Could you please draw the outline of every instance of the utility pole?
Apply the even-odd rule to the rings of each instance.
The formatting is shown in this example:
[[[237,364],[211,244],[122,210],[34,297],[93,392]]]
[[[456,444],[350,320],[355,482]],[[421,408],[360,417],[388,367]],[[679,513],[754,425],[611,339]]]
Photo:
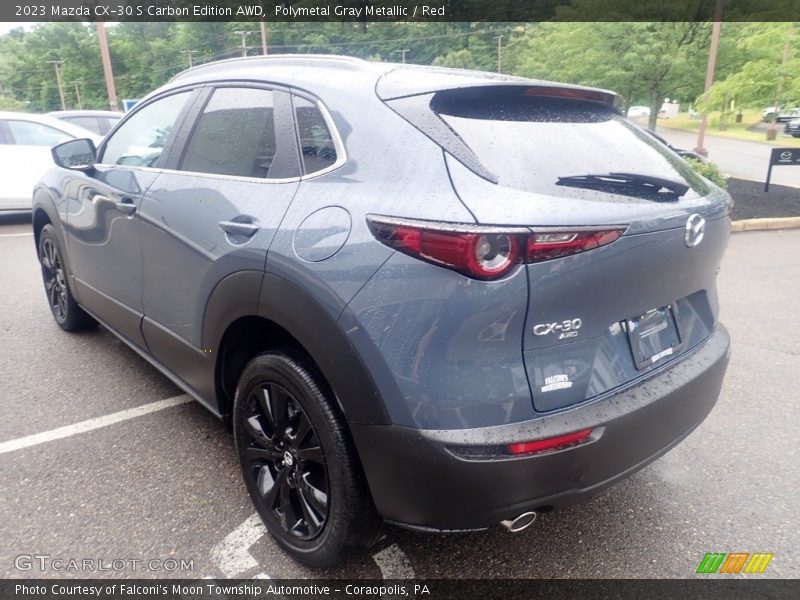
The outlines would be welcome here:
[[[786,39],[783,50],[781,71],[778,83],[778,89],[777,96],[773,104],[774,110],[770,125],[767,131],[767,140],[775,140],[777,137],[777,121],[780,111],[780,103],[782,98],[785,76],[785,66],[789,58],[790,46],[789,38]]]
[[[497,71],[498,73],[502,72],[502,43],[503,35],[496,36],[497,42]]]
[[[247,38],[251,33],[250,31],[238,30],[233,32],[238,35],[241,35],[242,43],[241,47],[242,51],[242,57],[246,57],[248,48],[247,45]]]
[[[259,22],[260,28],[261,39],[262,49],[262,55],[268,55],[268,41],[266,28],[265,23],[263,20]]]
[[[60,71],[60,67],[63,63],[63,61],[57,60],[47,61],[47,62],[54,65],[57,84],[62,110],[66,110],[65,98],[63,90],[61,76]]]
[[[100,50],[110,109],[113,111],[119,111],[118,106],[112,67],[105,29],[104,22],[99,20],[96,23],[98,39]]]
[[[721,24],[724,4],[724,0],[716,0],[714,19],[712,27],[711,45],[710,48],[705,81],[703,101],[705,105],[700,124],[698,135],[697,145],[693,150],[702,156],[708,156],[708,150],[704,148],[704,141],[707,124],[707,104],[713,81],[721,28]]]
[[[193,67],[193,55],[197,53],[199,51],[193,50],[184,50],[181,52],[183,52],[187,55],[188,61],[188,66],[189,68]]]
[[[397,52],[401,53],[401,62],[406,65],[406,53],[411,51],[408,49],[402,49],[397,51]]]
[[[71,83],[75,86],[74,87],[78,106],[78,110],[82,110],[82,102],[80,92],[80,81],[75,81]]]

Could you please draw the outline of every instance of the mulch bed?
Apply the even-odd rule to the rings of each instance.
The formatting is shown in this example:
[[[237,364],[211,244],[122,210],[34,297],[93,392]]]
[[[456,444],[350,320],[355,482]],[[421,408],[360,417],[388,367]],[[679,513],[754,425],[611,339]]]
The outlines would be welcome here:
[[[728,187],[728,191],[735,203],[732,216],[733,220],[774,217],[800,217],[800,188],[791,187],[771,184],[769,193],[764,193],[764,182],[759,182],[730,178]]]

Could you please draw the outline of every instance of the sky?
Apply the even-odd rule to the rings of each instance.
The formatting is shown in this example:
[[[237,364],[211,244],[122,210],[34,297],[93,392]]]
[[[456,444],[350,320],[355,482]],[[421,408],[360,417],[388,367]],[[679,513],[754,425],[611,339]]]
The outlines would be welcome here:
[[[0,35],[3,35],[7,33],[11,30],[20,27],[27,29],[29,29],[38,23],[14,22],[0,22]]]
[[[0,22],[0,36],[4,35],[13,29],[21,27],[25,29],[30,29],[37,25],[42,23],[40,22]],[[106,22],[106,27],[113,27],[118,23],[108,21],[110,22]]]

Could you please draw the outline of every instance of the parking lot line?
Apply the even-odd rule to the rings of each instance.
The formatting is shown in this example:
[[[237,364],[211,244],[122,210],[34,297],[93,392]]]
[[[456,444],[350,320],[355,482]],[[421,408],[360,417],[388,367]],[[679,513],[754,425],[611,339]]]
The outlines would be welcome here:
[[[24,232],[22,233],[1,234],[0,233],[0,237],[13,237],[32,236],[34,232]]]
[[[138,417],[193,401],[191,397],[184,394],[125,410],[35,434],[30,435],[0,443],[0,455],[29,447],[101,428]]]

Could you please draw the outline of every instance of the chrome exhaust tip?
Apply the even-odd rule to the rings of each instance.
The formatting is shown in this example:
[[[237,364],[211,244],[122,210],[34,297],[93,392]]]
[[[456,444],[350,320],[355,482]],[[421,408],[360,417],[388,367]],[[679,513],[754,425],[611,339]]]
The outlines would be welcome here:
[[[538,515],[536,512],[525,512],[513,519],[501,521],[500,524],[510,532],[515,533],[519,532],[527,528],[534,523]]]

